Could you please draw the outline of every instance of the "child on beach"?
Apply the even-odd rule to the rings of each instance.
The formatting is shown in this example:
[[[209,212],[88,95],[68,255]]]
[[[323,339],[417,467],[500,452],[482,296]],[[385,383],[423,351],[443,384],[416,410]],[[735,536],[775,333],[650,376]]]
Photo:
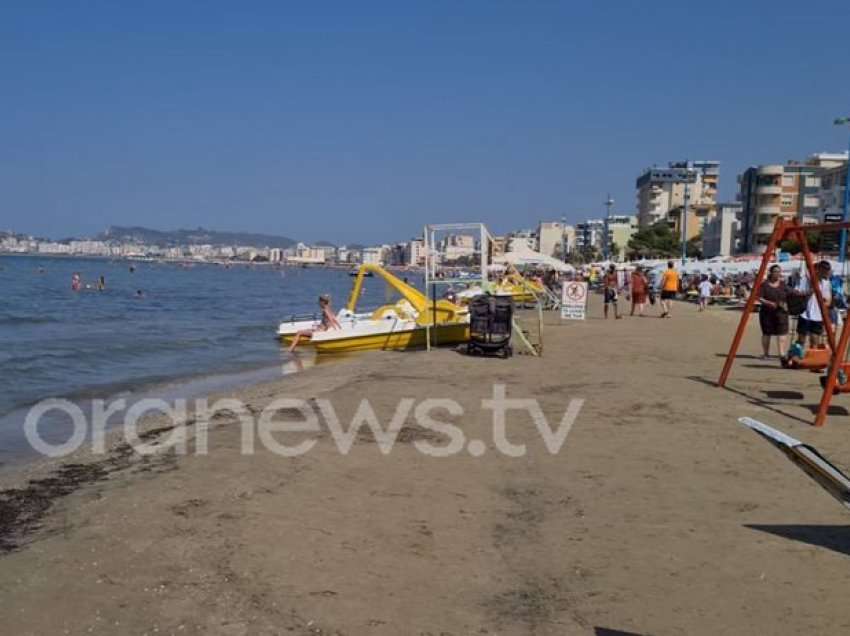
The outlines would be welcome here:
[[[702,275],[698,288],[699,292],[699,311],[703,311],[706,309],[712,293],[712,286],[707,275]]]
[[[797,341],[792,344],[785,357],[784,362],[787,365],[794,366],[802,362],[805,356],[805,352],[804,343]]]

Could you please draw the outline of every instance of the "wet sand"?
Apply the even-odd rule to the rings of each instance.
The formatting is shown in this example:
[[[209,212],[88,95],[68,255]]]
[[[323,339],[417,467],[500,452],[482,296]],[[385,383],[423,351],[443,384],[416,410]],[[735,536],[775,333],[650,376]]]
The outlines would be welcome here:
[[[250,456],[240,455],[241,431],[233,417],[217,417],[209,434],[209,454],[179,457],[167,451],[143,461],[118,443],[107,458],[80,456],[61,469],[47,461],[6,479],[0,512],[0,623],[8,634],[376,634],[380,635],[555,634],[753,634],[842,633],[850,629],[850,608],[844,596],[850,582],[850,519],[840,506],[762,440],[735,422],[747,414],[815,445],[840,466],[850,461],[850,397],[838,398],[825,429],[808,426],[820,396],[817,376],[758,360],[758,325],[753,320],[726,391],[713,387],[740,313],[719,308],[698,315],[694,306],[676,303],[673,319],[643,318],[602,321],[598,296],[593,298],[590,320],[563,324],[549,315],[542,359],[519,355],[509,360],[467,358],[449,350],[408,354],[374,352],[234,393],[257,411],[276,398],[330,399],[342,422],[348,422],[365,396],[386,423],[401,399],[450,398],[464,406],[463,416],[434,415],[459,426],[467,438],[487,441],[483,456],[426,457],[412,442],[441,443],[441,436],[408,420],[393,451],[384,456],[371,434],[358,434],[350,453],[341,456],[325,427],[317,436],[315,448],[299,458],[284,458],[263,449]],[[571,397],[586,400],[560,453],[550,455],[529,416],[517,411],[508,415],[509,440],[527,445],[526,456],[514,458],[495,452],[491,412],[480,407],[496,382],[507,385],[508,397],[537,399],[550,423],[559,421]],[[152,419],[147,440],[165,439],[171,432]]]

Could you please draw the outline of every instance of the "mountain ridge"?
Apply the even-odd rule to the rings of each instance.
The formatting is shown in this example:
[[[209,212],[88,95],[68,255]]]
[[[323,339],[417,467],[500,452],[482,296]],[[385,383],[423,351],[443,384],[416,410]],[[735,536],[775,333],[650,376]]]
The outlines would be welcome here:
[[[157,230],[140,226],[110,226],[104,231],[97,235],[95,239],[104,241],[115,240],[151,244],[164,247],[182,245],[203,245],[230,246],[239,245],[257,247],[279,248],[284,249],[295,245],[297,241],[289,237],[246,232],[233,232],[212,230],[201,227],[194,229]]]

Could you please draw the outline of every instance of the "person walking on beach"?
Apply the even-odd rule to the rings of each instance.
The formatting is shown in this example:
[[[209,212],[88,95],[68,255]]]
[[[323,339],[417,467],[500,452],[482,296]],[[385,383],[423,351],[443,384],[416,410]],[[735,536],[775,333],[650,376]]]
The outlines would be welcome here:
[[[615,266],[612,263],[603,278],[604,310],[604,318],[607,319],[609,311],[609,304],[613,304],[615,319],[620,319],[623,317],[619,314],[618,307],[618,280]]]
[[[705,311],[712,295],[712,286],[707,275],[702,275],[701,280],[698,286],[698,291],[699,311]]]
[[[797,343],[801,346],[805,346],[806,337],[808,336],[810,347],[816,347],[822,342],[823,330],[823,316],[815,293],[807,278],[801,278],[795,293],[799,295],[809,295],[807,305],[803,313],[799,316],[797,326]],[[831,272],[831,264],[824,260],[817,263],[816,272],[819,287],[827,311],[829,311],[832,300],[832,289],[830,280]]]
[[[678,273],[675,269],[673,261],[668,261],[667,266],[667,270],[663,273],[660,281],[661,295],[661,306],[662,312],[660,318],[669,318],[671,313],[672,306],[672,302],[679,290],[680,277]]]
[[[642,269],[637,267],[631,274],[631,294],[632,298],[630,316],[634,316],[636,308],[640,317],[644,316],[644,311],[647,299],[648,281]]]
[[[289,348],[289,352],[292,352],[298,345],[301,339],[312,336],[316,331],[326,331],[332,329],[341,329],[341,326],[331,308],[331,300],[329,295],[323,294],[318,300],[321,313],[321,317],[319,325],[314,329],[304,330],[298,331],[295,335],[292,343]]]
[[[771,338],[776,336],[780,359],[786,355],[789,329],[789,318],[787,302],[787,291],[779,265],[773,265],[769,270],[768,277],[760,287],[760,298],[759,321],[762,333],[763,360],[769,358]]]

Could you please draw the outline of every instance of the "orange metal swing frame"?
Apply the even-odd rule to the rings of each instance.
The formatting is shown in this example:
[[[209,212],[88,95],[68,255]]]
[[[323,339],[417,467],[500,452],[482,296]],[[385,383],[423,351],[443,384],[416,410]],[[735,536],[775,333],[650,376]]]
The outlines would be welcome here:
[[[728,378],[751,314],[759,297],[759,293],[768,267],[773,260],[778,244],[788,238],[796,239],[801,247],[810,282],[817,280],[814,261],[806,236],[807,231],[837,231],[850,228],[850,221],[802,225],[795,219],[778,218],[761,261],[757,276],[749,296],[718,382],[718,387],[724,387]],[[824,326],[831,351],[829,371],[813,426],[820,426],[824,424],[831,400],[837,384],[838,372],[845,358],[850,337],[849,320],[845,322],[837,344],[835,338],[835,331],[818,284],[811,284],[823,317]]]

